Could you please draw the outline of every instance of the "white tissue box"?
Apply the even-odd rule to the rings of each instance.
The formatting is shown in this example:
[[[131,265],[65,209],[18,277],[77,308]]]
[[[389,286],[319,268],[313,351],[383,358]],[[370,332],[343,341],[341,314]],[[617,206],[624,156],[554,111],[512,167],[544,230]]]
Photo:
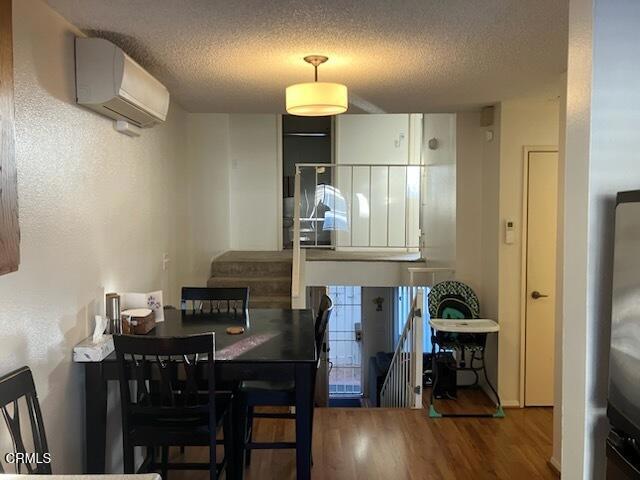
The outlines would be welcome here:
[[[92,337],[89,337],[73,348],[73,362],[100,362],[114,351],[114,345],[112,335],[104,335],[98,343],[93,343]]]

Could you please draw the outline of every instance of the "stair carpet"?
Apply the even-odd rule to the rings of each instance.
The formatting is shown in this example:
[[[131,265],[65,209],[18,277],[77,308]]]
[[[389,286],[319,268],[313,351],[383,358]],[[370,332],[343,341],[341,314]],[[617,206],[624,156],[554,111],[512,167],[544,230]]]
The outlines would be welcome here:
[[[252,255],[247,258],[239,257],[235,251],[233,256],[223,255],[212,262],[211,276],[207,283],[207,287],[249,287],[249,308],[281,308],[286,309],[291,308],[291,288],[292,262],[286,258],[273,260],[267,259],[261,260]]]

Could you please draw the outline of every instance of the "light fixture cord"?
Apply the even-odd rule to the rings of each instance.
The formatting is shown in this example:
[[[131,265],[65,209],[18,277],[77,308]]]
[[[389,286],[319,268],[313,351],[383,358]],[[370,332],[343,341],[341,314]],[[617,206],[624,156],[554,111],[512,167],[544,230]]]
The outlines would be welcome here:
[[[318,65],[314,65],[314,74],[315,82],[319,81],[318,80]]]

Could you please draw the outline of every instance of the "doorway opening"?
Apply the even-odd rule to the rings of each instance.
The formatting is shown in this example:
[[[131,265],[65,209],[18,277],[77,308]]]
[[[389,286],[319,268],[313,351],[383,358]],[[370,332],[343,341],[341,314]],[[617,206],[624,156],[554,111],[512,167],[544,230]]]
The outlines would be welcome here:
[[[283,167],[282,171],[283,193],[283,249],[292,248],[293,241],[295,165],[301,163],[332,163],[333,142],[332,137],[332,122],[331,117],[304,117],[289,115],[283,115],[282,120],[282,159]],[[301,221],[301,241],[303,245],[312,244],[331,246],[331,239],[330,232],[319,229],[317,218],[312,222],[314,208],[316,204],[316,196],[318,185],[332,185],[331,170],[327,170],[316,175],[304,175],[301,179],[301,218],[308,219]]]
[[[333,299],[334,305],[333,313],[330,319],[328,328],[329,350],[328,354],[329,368],[329,398],[362,397],[362,288],[358,286],[329,286],[329,296]]]

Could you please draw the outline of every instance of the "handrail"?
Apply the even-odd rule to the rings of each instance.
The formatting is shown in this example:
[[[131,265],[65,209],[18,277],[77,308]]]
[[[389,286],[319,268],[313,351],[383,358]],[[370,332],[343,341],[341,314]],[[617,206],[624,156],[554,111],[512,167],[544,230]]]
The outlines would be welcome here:
[[[423,348],[423,325],[422,310],[424,294],[423,288],[418,288],[417,292],[413,299],[411,308],[404,328],[395,350],[392,360],[380,393],[380,402],[382,407],[401,408],[411,408],[418,409],[423,408],[422,401]]]

